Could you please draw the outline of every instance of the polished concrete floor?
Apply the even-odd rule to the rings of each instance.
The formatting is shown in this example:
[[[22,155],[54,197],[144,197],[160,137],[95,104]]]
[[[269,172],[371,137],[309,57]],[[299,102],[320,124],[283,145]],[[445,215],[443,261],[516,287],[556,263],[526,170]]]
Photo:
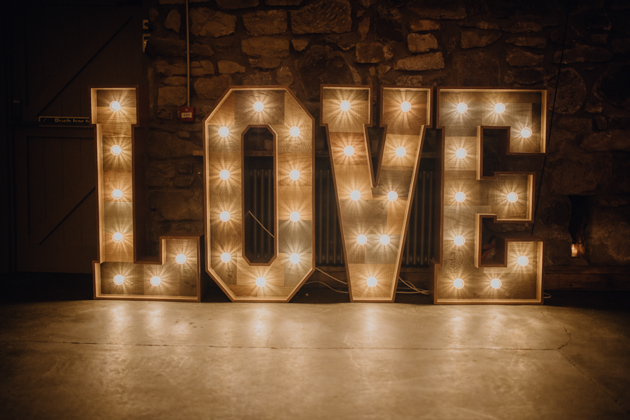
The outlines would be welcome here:
[[[441,419],[630,419],[630,315],[627,296],[593,294],[576,297],[555,295],[543,306],[438,306],[409,303],[383,304],[315,303],[266,304],[130,302],[86,300],[6,303],[0,306],[0,419]],[[296,297],[298,302],[309,302],[308,291]]]

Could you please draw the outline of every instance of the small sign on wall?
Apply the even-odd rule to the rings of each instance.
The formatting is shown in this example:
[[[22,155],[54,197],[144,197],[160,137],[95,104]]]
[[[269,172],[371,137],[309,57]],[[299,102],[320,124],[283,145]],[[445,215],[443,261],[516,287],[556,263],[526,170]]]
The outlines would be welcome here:
[[[86,127],[90,125],[90,117],[67,117],[45,116],[39,116],[39,126],[70,126],[74,127],[78,126],[82,127]]]

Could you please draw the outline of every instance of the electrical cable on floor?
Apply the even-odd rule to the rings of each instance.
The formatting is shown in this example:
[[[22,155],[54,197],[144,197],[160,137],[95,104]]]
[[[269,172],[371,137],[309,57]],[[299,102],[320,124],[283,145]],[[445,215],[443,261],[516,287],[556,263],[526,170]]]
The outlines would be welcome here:
[[[345,282],[336,278],[332,276],[320,269],[316,267],[315,266],[315,270],[316,270],[330,278],[342,284],[347,285],[347,282]]]
[[[339,290],[332,287],[326,283],[321,281],[315,280],[311,280],[313,281],[307,281],[305,284],[319,283],[338,293],[342,293],[346,294],[350,293],[347,291]]]
[[[544,299],[548,299],[552,297],[551,294],[547,293],[544,293]]]
[[[397,289],[396,293],[405,294],[420,294],[429,295],[429,291],[424,289],[419,289],[410,282],[406,281],[400,277],[399,276],[399,280],[408,288],[414,291],[411,292],[407,291],[398,291]]]

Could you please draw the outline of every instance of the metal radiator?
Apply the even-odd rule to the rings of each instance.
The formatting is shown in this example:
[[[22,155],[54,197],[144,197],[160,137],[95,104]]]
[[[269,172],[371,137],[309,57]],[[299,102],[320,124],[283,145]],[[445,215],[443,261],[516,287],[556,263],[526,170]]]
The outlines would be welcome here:
[[[315,242],[316,264],[320,266],[339,266],[344,265],[343,253],[332,173],[329,169],[318,169],[315,175]],[[433,254],[434,217],[433,212],[434,189],[433,184],[433,171],[419,171],[409,223],[406,241],[403,251],[403,266],[427,266]],[[245,172],[249,205],[247,209],[272,233],[274,225],[273,204],[273,191],[274,181],[271,169],[252,169]],[[252,262],[266,262],[273,256],[273,239],[250,214],[245,216],[245,232],[249,242],[248,255]]]

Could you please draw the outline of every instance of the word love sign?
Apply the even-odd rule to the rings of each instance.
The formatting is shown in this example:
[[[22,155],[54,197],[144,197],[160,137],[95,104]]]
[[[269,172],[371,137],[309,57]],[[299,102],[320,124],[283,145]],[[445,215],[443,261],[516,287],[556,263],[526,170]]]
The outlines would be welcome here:
[[[93,122],[97,129],[99,220],[99,260],[94,263],[95,297],[183,300],[200,300],[202,289],[200,263],[203,252],[207,272],[233,301],[288,302],[314,271],[314,119],[287,87],[242,87],[230,87],[204,121],[204,204],[206,221],[203,244],[198,236],[161,237],[159,261],[137,261],[134,234],[139,228],[134,221],[133,126],[136,122],[136,97],[134,89],[93,89]],[[442,129],[440,165],[441,178],[439,244],[434,266],[433,294],[435,303],[542,303],[542,240],[529,236],[495,233],[494,223],[533,222],[534,172],[506,172],[492,164],[502,156],[517,157],[545,153],[546,99],[545,90],[469,89],[437,89],[437,127]],[[378,165],[373,166],[366,128],[372,126],[372,87],[322,85],[320,124],[326,127],[351,301],[394,302],[402,255],[426,129],[432,125],[432,88],[383,87],[380,96],[380,122],[384,130]],[[249,130],[267,130],[273,139],[274,207],[273,241],[273,258],[265,263],[249,259],[246,251],[245,216],[244,142]]]

